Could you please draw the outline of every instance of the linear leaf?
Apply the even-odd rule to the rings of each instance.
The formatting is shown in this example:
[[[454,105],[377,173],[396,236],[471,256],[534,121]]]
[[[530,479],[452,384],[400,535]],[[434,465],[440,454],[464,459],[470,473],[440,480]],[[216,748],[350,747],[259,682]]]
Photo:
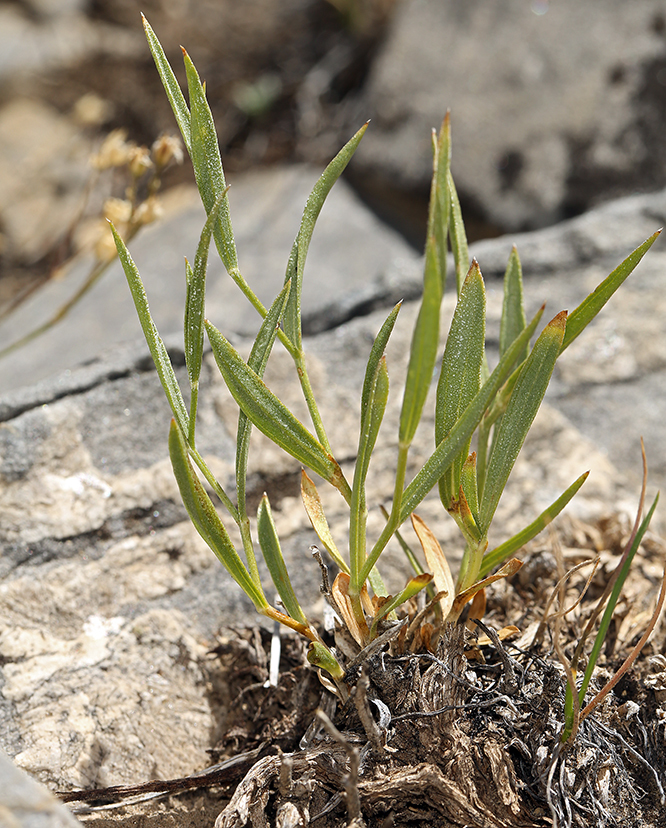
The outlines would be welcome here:
[[[358,579],[366,554],[366,526],[367,512],[365,490],[365,483],[373,451],[387,404],[389,389],[389,381],[385,358],[383,355],[375,369],[375,374],[366,408],[362,416],[358,450],[352,487],[352,495],[350,509],[350,536],[349,540],[351,577],[353,587],[360,590],[361,584]]]
[[[456,289],[459,296],[465,278],[470,266],[469,253],[465,228],[459,201],[453,178],[449,169],[448,186],[450,200],[449,229],[450,246],[453,252],[456,276]]]
[[[181,133],[186,149],[190,154],[191,144],[190,112],[178,82],[159,41],[148,21],[142,13],[143,26],[149,47]]]
[[[480,506],[480,527],[483,534],[487,533],[498,503],[516,459],[543,399],[557,358],[560,352],[566,324],[566,311],[562,311],[546,326],[536,342],[517,381],[494,440]]]
[[[269,605],[260,586],[254,583],[237,552],[209,497],[198,478],[189,460],[187,443],[176,422],[172,420],[169,436],[169,451],[173,469],[183,502],[190,518],[198,532],[225,567],[231,576],[253,602],[258,611],[262,612]]]
[[[284,322],[284,330],[288,339],[297,351],[301,351],[301,301],[303,276],[306,258],[316,222],[327,196],[351,159],[368,126],[367,123],[359,129],[330,162],[316,183],[306,203],[297,235],[292,248],[287,267],[285,281],[291,280],[292,288]]]
[[[111,223],[111,228],[114,238],[119,258],[126,276],[145,338],[154,361],[159,378],[172,411],[180,429],[184,434],[188,434],[189,420],[185,403],[166,348],[153,321],[144,287],[138,270],[123,241]]]
[[[569,314],[566,331],[561,350],[564,351],[598,313],[635,268],[660,234],[662,230],[658,230],[634,251],[573,311]]]
[[[433,376],[439,342],[440,311],[446,279],[446,239],[449,207],[447,181],[450,162],[450,125],[448,113],[439,134],[433,145],[433,166],[424,270],[424,284],[421,304],[413,332],[399,427],[399,441],[402,447],[408,446],[414,437]]]
[[[389,614],[416,595],[433,580],[433,576],[428,573],[424,573],[415,576],[410,579],[404,589],[396,596],[386,601],[378,610],[373,620],[370,630],[370,639],[374,640],[379,622]]]
[[[194,269],[188,268],[187,289],[184,322],[184,346],[186,363],[191,385],[197,384],[199,380],[203,351],[203,328],[206,274],[209,249],[213,226],[217,219],[223,196],[221,196],[215,203],[203,227],[195,256]]]
[[[508,350],[458,421],[447,438],[440,443],[405,490],[400,511],[399,524],[403,523],[431,490],[459,453],[479,423],[484,412],[508,374],[510,365],[515,360],[515,356],[532,335],[543,313],[543,306],[525,330]]]
[[[484,556],[479,575],[483,577],[503,562],[531,540],[545,528],[560,513],[582,486],[590,472],[585,472],[558,498],[531,523],[521,531],[489,552]]]
[[[351,491],[338,464],[319,442],[266,386],[261,379],[243,360],[226,338],[210,322],[204,322],[218,367],[233,397],[251,422],[277,445],[336,487],[349,503]]]
[[[460,293],[450,328],[442,361],[437,391],[435,417],[435,434],[436,444],[442,443],[479,390],[481,382],[481,369],[484,353],[486,300],[484,283],[478,264],[475,259],[466,277]],[[444,506],[447,510],[458,496],[462,466],[469,453],[469,442],[462,448],[458,458],[440,481],[440,495]]]
[[[257,529],[260,546],[271,577],[284,606],[291,617],[299,623],[308,626],[308,621],[297,599],[291,583],[282,552],[277,532],[270,508],[268,497],[264,494],[258,508],[257,519]]]
[[[503,299],[502,314],[500,322],[500,355],[504,354],[509,346],[524,328],[526,324],[526,319],[524,306],[522,268],[515,244],[512,249],[504,276],[503,287]],[[518,361],[522,362],[528,355],[527,345],[518,357]]]
[[[278,332],[279,326],[285,307],[290,286],[288,282],[278,294],[262,323],[252,347],[248,360],[248,366],[256,373],[259,378],[263,377],[264,371]],[[244,412],[240,409],[237,430],[236,465],[235,464],[238,510],[243,518],[246,514],[246,486],[249,446],[252,424]]]
[[[214,236],[219,254],[228,272],[237,271],[238,267],[237,254],[231,222],[228,199],[224,194],[227,189],[214,122],[198,73],[187,52],[183,49],[183,56],[187,79],[191,113],[191,147],[190,154],[201,199],[207,214],[211,212],[218,199],[222,198],[222,203],[219,209],[219,219],[214,226]]]

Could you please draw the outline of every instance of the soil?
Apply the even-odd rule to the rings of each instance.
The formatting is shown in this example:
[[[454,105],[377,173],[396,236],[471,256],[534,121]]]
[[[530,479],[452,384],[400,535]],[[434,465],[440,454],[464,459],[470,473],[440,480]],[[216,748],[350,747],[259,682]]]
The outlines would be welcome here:
[[[346,665],[347,698],[342,700],[323,688],[315,671],[307,664],[305,643],[289,635],[282,636],[279,682],[269,686],[270,633],[260,630],[225,630],[207,662],[211,703],[218,713],[219,732],[213,735],[212,767],[190,778],[65,796],[83,823],[96,828],[142,824],[187,826],[216,823],[216,828],[311,825],[322,828],[428,825],[437,828],[529,828],[533,826],[613,826],[656,828],[664,825],[666,765],[663,748],[666,715],[661,705],[666,695],[663,625],[657,630],[632,669],[583,722],[571,747],[559,743],[564,711],[565,674],[555,649],[557,626],[552,619],[541,625],[548,599],[563,570],[599,555],[601,562],[585,592],[589,566],[572,573],[567,582],[565,604],[572,611],[559,621],[559,637],[568,659],[627,537],[627,528],[614,518],[593,526],[567,521],[541,545],[533,544],[522,570],[512,579],[490,587],[484,622],[447,626],[437,638],[433,624],[422,623],[411,637],[404,622],[393,626],[362,652],[338,627],[334,642]],[[657,590],[664,553],[663,541],[648,537],[636,558],[593,682],[602,687],[640,637]],[[521,631],[501,642],[493,632],[514,623]]]

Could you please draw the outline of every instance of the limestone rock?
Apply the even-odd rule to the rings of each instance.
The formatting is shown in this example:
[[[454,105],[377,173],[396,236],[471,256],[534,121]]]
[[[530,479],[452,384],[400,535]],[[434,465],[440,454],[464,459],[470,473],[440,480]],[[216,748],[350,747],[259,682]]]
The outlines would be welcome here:
[[[372,117],[373,128],[355,158],[356,170],[380,189],[396,184],[402,189],[427,191],[431,166],[429,130],[438,127],[446,110],[451,109],[453,130],[453,170],[460,193],[485,218],[504,231],[545,226],[588,208],[600,199],[664,186],[662,99],[665,79],[663,38],[664,24],[663,5],[656,0],[639,0],[630,4],[617,0],[598,6],[573,0],[522,2],[518,0],[456,2],[452,0],[408,0],[398,6],[388,38],[374,63],[357,109],[359,117]]]

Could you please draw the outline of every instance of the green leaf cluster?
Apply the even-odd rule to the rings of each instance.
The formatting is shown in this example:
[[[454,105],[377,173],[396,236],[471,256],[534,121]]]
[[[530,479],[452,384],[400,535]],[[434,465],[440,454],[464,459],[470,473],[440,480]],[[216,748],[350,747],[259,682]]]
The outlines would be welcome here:
[[[173,414],[168,445],[181,496],[195,527],[260,613],[296,629],[312,641],[310,659],[340,682],[343,672],[303,610],[290,581],[267,495],[263,497],[256,515],[248,515],[246,492],[251,430],[257,428],[303,466],[303,501],[316,533],[342,571],[331,593],[339,602],[340,614],[361,647],[377,635],[401,605],[430,583],[431,576],[423,573],[410,549],[417,572],[397,597],[387,596],[378,568],[383,550],[402,525],[431,491],[437,487],[443,507],[458,524],[465,552],[455,587],[444,554],[429,530],[419,532],[440,595],[449,592],[444,617],[455,621],[464,603],[494,579],[516,570],[512,561],[496,576],[486,577],[539,532],[561,511],[585,480],[584,474],[520,532],[488,552],[488,533],[510,473],[546,392],[556,361],[626,279],[655,240],[656,232],[614,270],[582,304],[569,314],[559,312],[535,338],[544,307],[529,321],[525,317],[521,265],[516,249],[511,252],[505,275],[498,364],[490,371],[486,356],[486,289],[478,262],[470,260],[460,206],[451,173],[450,116],[432,139],[433,171],[424,264],[423,294],[413,333],[400,415],[393,501],[383,530],[375,540],[368,538],[366,482],[389,398],[389,374],[385,353],[401,307],[392,308],[378,333],[368,359],[361,397],[358,449],[351,485],[336,460],[310,383],[301,327],[301,299],[307,252],[324,200],[351,158],[367,127],[362,127],[328,165],[308,198],[281,288],[269,309],[263,306],[241,274],[235,245],[225,179],[213,120],[203,85],[189,56],[183,51],[189,99],[187,104],[155,33],[144,19],[148,43],[188,151],[207,216],[192,268],[186,263],[185,349],[190,402],[187,406],[167,352],[152,319],[140,276],[119,234],[115,240],[148,345]],[[205,337],[238,409],[235,496],[225,491],[197,450],[196,429],[199,384]],[[229,275],[262,319],[249,359],[245,361],[221,331],[205,318],[206,266],[211,239]],[[313,427],[306,427],[262,380],[267,361],[277,341],[291,355]],[[336,489],[349,507],[349,534],[345,546],[332,538],[316,486],[305,471],[313,472]],[[411,480],[406,481],[410,449],[432,385],[436,385],[434,444],[431,454]],[[458,300],[439,368],[441,306],[451,257]],[[275,608],[267,600],[256,562],[259,549],[284,610]],[[243,551],[237,551],[208,492],[213,491],[238,529]]]

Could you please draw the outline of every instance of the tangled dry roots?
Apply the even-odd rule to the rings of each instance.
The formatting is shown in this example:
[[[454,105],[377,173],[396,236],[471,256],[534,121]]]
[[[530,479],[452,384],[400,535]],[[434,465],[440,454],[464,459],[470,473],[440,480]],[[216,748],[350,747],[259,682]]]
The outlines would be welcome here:
[[[590,718],[581,731],[573,749],[562,753],[558,746],[564,699],[562,676],[554,666],[529,653],[489,651],[485,662],[468,662],[464,654],[465,628],[449,628],[434,653],[390,655],[385,646],[347,671],[352,693],[346,704],[337,703],[326,693],[318,703],[328,702],[328,716],[312,717],[315,722],[292,748],[285,734],[297,735],[285,725],[255,727],[256,739],[268,736],[279,752],[263,756],[245,776],[216,822],[216,828],[315,826],[319,828],[426,825],[438,828],[512,828],[551,825],[565,826],[660,825],[660,818],[648,801],[662,805],[664,766],[657,747],[658,734],[648,732],[638,718],[618,728]],[[299,719],[306,720],[303,708],[307,668],[289,685],[299,693]]]

